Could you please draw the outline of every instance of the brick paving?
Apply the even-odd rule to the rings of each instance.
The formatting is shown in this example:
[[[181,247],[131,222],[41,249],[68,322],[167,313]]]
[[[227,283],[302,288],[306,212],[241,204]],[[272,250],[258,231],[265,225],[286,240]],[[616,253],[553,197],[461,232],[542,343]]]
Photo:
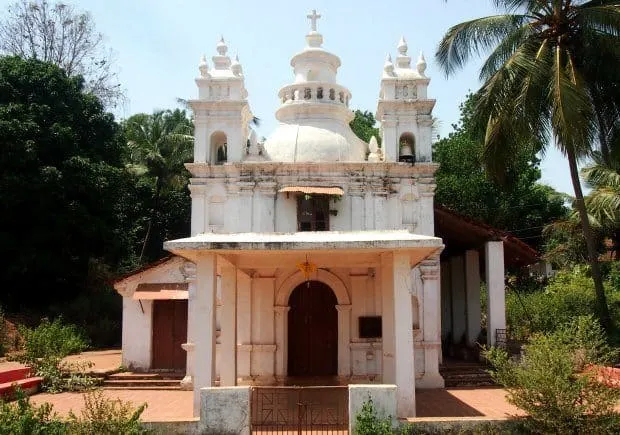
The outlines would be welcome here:
[[[418,390],[416,398],[418,417],[436,417],[447,418],[476,417],[490,419],[499,419],[521,414],[519,409],[507,403],[505,399],[505,391],[499,388],[488,388],[462,389],[454,388],[443,390]],[[102,390],[106,397],[132,402],[136,407],[145,402],[149,405],[141,417],[145,421],[180,421],[192,419],[192,401],[193,393],[189,391],[149,390]],[[50,394],[44,393],[35,395],[31,399],[33,403],[40,404],[46,402],[51,403],[57,413],[61,416],[66,416],[71,409],[75,413],[79,413],[83,405],[83,393],[70,393]]]

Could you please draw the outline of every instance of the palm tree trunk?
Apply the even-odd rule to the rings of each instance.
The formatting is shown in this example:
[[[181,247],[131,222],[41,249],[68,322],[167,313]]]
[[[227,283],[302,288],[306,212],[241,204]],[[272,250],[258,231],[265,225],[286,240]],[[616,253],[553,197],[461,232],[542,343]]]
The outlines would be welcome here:
[[[146,248],[150,239],[152,230],[153,224],[154,219],[158,211],[159,205],[159,200],[161,192],[162,187],[161,178],[157,176],[156,186],[156,190],[154,196],[154,204],[147,228],[140,255],[139,262],[141,263],[146,250]]]
[[[592,276],[594,283],[596,299],[599,317],[602,326],[609,332],[612,326],[605,293],[604,290],[602,276],[593,237],[581,187],[575,154],[570,150],[567,154],[569,163],[571,178],[575,194],[575,202],[580,218],[588,253],[588,257],[591,268]]]

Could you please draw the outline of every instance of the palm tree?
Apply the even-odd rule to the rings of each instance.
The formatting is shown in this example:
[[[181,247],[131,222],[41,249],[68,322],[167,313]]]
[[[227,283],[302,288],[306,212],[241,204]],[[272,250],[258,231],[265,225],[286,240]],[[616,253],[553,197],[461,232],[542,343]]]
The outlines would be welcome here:
[[[602,233],[611,240],[613,257],[618,260],[620,252],[620,161],[610,160],[611,164],[606,164],[602,156],[596,155],[594,164],[582,169],[582,176],[586,182],[592,189],[590,193],[585,199],[586,206],[592,216],[599,225]]]
[[[449,75],[461,67],[475,54],[481,55],[490,51],[481,68],[480,76],[482,83],[474,111],[476,132],[485,145],[485,163],[490,173],[500,177],[517,148],[534,140],[544,144],[543,149],[552,142],[567,158],[575,194],[575,201],[587,246],[588,256],[591,266],[601,323],[609,330],[611,322],[594,243],[579,178],[578,160],[590,155],[604,128],[600,119],[618,119],[620,100],[617,73],[620,68],[620,1],[614,0],[494,0],[495,6],[502,10],[502,14],[476,19],[459,24],[449,29],[437,49],[436,58],[444,72]]]
[[[193,127],[184,110],[177,109],[173,111],[158,111],[152,114],[136,114],[127,119],[123,124],[129,152],[130,169],[139,174],[143,174],[152,178],[154,182],[153,205],[149,218],[147,229],[143,242],[140,255],[141,262],[151,237],[154,220],[159,211],[160,199],[163,192],[170,188],[178,187],[186,182],[184,163],[191,161],[193,145]]]

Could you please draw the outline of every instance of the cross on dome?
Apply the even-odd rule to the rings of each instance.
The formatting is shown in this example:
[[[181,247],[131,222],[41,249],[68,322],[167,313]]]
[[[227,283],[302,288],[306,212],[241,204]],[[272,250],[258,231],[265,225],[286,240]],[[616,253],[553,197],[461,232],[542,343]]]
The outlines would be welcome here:
[[[317,21],[320,17],[321,19],[321,15],[317,13],[315,9],[313,9],[311,14],[308,14],[307,17],[311,22],[311,30],[315,32],[317,31],[317,25],[316,27]]]

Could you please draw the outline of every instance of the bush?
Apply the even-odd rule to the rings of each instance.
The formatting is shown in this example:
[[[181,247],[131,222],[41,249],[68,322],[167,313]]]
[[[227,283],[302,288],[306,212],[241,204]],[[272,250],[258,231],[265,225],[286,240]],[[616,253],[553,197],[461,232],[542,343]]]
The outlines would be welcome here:
[[[371,399],[370,396],[367,401],[364,402],[360,411],[356,416],[356,420],[355,435],[390,435],[394,433],[392,430],[392,422],[391,417],[379,417]]]
[[[69,355],[81,352],[88,348],[88,340],[80,330],[74,325],[64,324],[61,318],[57,318],[51,322],[47,319],[43,319],[36,328],[32,329],[25,327],[20,327],[20,332],[24,341],[24,357],[28,362],[40,358],[54,357],[63,358]]]
[[[4,356],[7,350],[7,342],[8,338],[7,333],[7,327],[3,310],[0,305],[0,357]]]
[[[522,359],[518,361],[510,359],[505,350],[494,348],[485,351],[485,355],[493,365],[492,376],[499,383],[505,386],[508,392],[508,401],[524,410],[528,415],[525,421],[529,430],[533,433],[618,433],[620,429],[620,417],[614,409],[620,396],[620,391],[608,387],[596,381],[593,375],[581,372],[586,365],[604,363],[615,356],[613,351],[607,346],[602,328],[591,316],[576,318],[552,333],[534,335],[525,347]]]
[[[525,342],[532,333],[551,333],[556,330],[557,326],[569,322],[576,316],[594,315],[597,313],[596,302],[592,279],[588,273],[588,269],[582,266],[576,266],[572,270],[561,271],[543,288],[535,292],[530,288],[525,291],[509,290],[506,295],[506,312],[508,328],[513,339]],[[608,279],[606,283],[606,291],[612,317],[615,324],[620,324],[620,292],[613,290],[612,280]]]
[[[119,399],[106,399],[101,391],[95,391],[84,395],[85,406],[79,417],[70,412],[69,425],[71,429],[70,433],[77,435],[113,435],[118,434],[131,435],[135,435],[148,433],[148,431],[142,428],[139,419],[147,405],[145,403],[136,409],[130,402],[124,402]]]
[[[33,406],[30,402],[28,397],[18,390],[18,399],[16,404],[12,403],[6,403],[0,400],[0,434],[38,434],[53,435],[66,433],[66,427],[57,417],[52,411],[52,406],[49,404],[44,404],[38,407]]]
[[[0,400],[0,434],[31,435],[110,435],[114,434],[131,435],[145,434],[150,432],[141,427],[139,419],[147,404],[145,404],[135,409],[130,402],[105,398],[101,392],[92,392],[84,395],[84,408],[79,417],[71,412],[67,421],[62,421],[53,411],[52,405],[46,403],[35,407],[22,392],[18,390],[18,398],[17,403],[5,403]]]
[[[23,352],[16,358],[21,362],[31,367],[36,375],[43,378],[42,390],[54,393],[67,390],[74,391],[81,391],[95,385],[96,380],[83,373],[89,365],[70,364],[62,362],[63,358],[71,354],[78,353],[86,349],[88,344],[86,339],[76,326],[64,324],[59,317],[51,322],[45,318],[35,329],[20,327],[20,331],[22,335],[24,344]]]

